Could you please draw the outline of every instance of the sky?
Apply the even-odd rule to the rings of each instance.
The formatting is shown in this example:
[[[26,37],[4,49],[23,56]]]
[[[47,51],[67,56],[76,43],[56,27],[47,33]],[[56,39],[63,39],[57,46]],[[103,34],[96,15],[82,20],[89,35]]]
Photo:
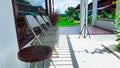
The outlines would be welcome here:
[[[60,13],[64,13],[67,8],[70,7],[76,7],[80,2],[80,0],[54,0],[54,7],[56,12]],[[25,0],[28,1],[34,6],[40,6],[40,5],[44,7],[45,9],[45,0]],[[92,0],[88,0],[88,3],[92,2]]]

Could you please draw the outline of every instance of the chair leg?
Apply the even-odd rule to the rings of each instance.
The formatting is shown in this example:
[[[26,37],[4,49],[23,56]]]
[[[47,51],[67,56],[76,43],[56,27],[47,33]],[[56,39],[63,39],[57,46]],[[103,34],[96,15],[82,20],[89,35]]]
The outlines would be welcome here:
[[[56,43],[56,47],[59,48],[59,43]]]
[[[53,47],[53,49],[54,51],[57,56],[58,58],[59,56],[58,52],[55,47]]]
[[[55,68],[56,68],[56,67],[52,59],[50,57],[50,61],[54,67]]]
[[[46,60],[43,60],[43,68],[46,68]]]

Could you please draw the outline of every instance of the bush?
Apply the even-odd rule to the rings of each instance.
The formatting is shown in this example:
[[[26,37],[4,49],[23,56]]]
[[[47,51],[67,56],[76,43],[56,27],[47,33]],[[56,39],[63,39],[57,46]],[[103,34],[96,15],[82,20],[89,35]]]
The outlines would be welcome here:
[[[119,9],[117,9],[118,13],[116,13],[116,15],[114,10],[112,14],[113,14],[113,17],[115,17],[115,21],[111,23],[115,24],[114,25],[114,31],[117,37],[116,41],[118,41],[118,43],[115,49],[116,51],[120,52],[120,12],[119,14],[120,10],[120,6],[116,7]],[[116,0],[116,2],[117,2],[117,1]]]
[[[115,49],[116,51],[120,52],[120,44],[118,44]]]
[[[58,21],[59,21],[59,14],[55,13],[50,15],[50,19],[52,23],[53,26],[56,26]]]
[[[68,15],[64,14],[61,14],[61,17],[66,17]]]
[[[88,25],[91,25],[92,21],[92,16],[88,16]]]

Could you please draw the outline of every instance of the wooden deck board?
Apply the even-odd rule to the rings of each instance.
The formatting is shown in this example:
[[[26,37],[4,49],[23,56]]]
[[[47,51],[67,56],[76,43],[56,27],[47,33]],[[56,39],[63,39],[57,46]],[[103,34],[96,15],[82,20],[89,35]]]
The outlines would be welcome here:
[[[59,27],[59,33],[63,35],[66,34],[79,34],[80,32],[80,27],[78,26],[74,26],[76,27]],[[88,28],[90,35],[94,35],[107,34],[114,34],[112,33],[114,32],[110,31],[96,27],[90,26]]]

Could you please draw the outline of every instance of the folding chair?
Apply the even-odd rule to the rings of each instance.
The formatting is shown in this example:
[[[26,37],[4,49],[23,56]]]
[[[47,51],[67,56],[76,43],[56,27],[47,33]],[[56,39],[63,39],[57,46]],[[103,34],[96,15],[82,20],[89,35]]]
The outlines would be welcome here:
[[[42,29],[41,32],[38,36],[34,30],[35,27],[39,27],[41,29],[41,28],[38,23],[38,22],[34,17],[30,15],[26,15],[25,18],[27,24],[34,35],[35,37],[33,45],[39,45],[40,44],[51,47],[54,51],[55,49],[55,48],[53,44],[50,44],[51,43],[53,42],[47,40],[46,42],[46,39],[43,33],[43,31]],[[50,59],[51,61],[55,68],[56,68],[56,67],[51,58]],[[40,37],[42,38],[39,38]],[[48,38],[49,38],[49,37],[48,36]],[[43,40],[44,40],[44,41],[43,42]],[[47,44],[46,45],[46,43],[47,43]],[[49,43],[49,44],[48,44],[48,43]]]
[[[43,33],[47,36],[44,38],[44,40],[42,40],[45,43],[45,45],[55,45],[55,46],[60,46],[58,45],[58,40],[60,39],[58,38],[58,32],[53,32],[53,31],[49,30],[49,28],[41,16],[38,15],[36,17],[41,28],[42,27],[41,30],[43,30]],[[51,47],[54,48],[54,51],[57,56],[57,57],[59,57],[58,54],[57,50],[55,49],[55,47]],[[48,41],[52,41],[52,44],[51,44],[51,42],[50,43],[49,42],[47,42],[47,39]],[[41,26],[44,25],[44,27]],[[47,31],[45,29],[48,29]],[[43,36],[42,37],[40,36],[41,39]],[[52,36],[52,37],[51,36]],[[50,38],[51,37],[51,38]],[[53,41],[52,40],[53,40]]]
[[[44,30],[44,35],[45,33],[46,32],[47,34],[47,36],[51,36],[51,35],[58,39],[59,41],[59,36],[58,31],[51,30],[51,29],[44,20],[40,15],[36,15],[36,19],[37,19],[39,24],[41,25],[39,26],[44,25],[43,29],[44,28],[46,28],[42,30]],[[59,47],[58,40],[57,43],[55,44],[58,48]],[[45,32],[45,29],[49,29],[46,31]],[[58,53],[57,52],[57,54],[58,54]],[[57,57],[58,57],[58,56],[57,55]]]
[[[51,30],[51,29],[44,20],[40,15],[36,15],[36,17],[38,21],[39,24],[43,26],[42,28],[45,30],[46,28],[47,30],[46,29],[47,35],[53,35],[57,37],[58,37],[58,31],[55,31]],[[45,31],[44,30],[44,32],[45,32]]]
[[[53,26],[48,16],[42,15],[44,16],[42,16],[44,20],[50,27],[53,31],[58,31],[58,26]]]

